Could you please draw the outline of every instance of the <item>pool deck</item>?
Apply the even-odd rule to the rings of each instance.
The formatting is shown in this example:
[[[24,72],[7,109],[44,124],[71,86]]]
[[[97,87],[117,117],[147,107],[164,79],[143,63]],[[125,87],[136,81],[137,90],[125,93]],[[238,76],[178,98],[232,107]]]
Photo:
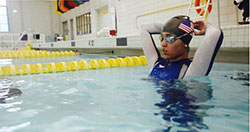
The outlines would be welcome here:
[[[94,54],[104,54],[111,55],[130,56],[137,56],[144,55],[143,50],[140,48],[127,48],[123,47],[125,48],[73,48],[75,49],[69,48],[63,48],[55,49],[47,48],[49,49],[44,48],[41,50],[56,51],[61,51],[70,50],[81,53]],[[215,62],[230,63],[249,64],[249,48],[229,48],[221,47],[215,59]],[[191,58],[193,57],[196,50],[196,48],[191,48],[189,53],[189,57]]]

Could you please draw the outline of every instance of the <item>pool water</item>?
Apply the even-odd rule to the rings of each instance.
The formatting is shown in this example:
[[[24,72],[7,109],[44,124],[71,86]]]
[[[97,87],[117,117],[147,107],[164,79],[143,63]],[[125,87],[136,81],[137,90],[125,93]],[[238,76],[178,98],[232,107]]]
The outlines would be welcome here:
[[[96,70],[87,70],[72,72],[67,72],[52,74],[44,74],[1,77],[0,82],[1,88],[14,88],[22,91],[21,95],[6,97],[4,90],[0,91],[0,132],[70,132],[247,132],[249,128],[249,90],[248,65],[216,63],[208,77],[191,77],[184,80],[158,81],[153,80],[147,77],[150,69],[146,66],[140,66],[102,69]],[[107,58],[111,56],[97,56],[86,55],[78,57],[70,58],[70,60]],[[28,63],[29,59],[23,60],[10,60],[14,64]],[[52,61],[41,59],[42,61]],[[34,62],[34,60],[30,60],[30,63]]]

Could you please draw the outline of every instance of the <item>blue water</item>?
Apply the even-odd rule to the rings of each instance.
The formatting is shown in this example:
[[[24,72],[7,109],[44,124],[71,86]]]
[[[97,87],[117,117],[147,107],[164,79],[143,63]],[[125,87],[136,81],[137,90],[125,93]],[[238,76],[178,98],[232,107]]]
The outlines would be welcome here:
[[[70,132],[247,132],[249,128],[249,81],[246,77],[248,70],[248,65],[216,63],[208,77],[194,77],[183,80],[167,81],[157,82],[147,78],[149,70],[148,66],[142,66],[102,69],[96,70],[89,70],[51,74],[47,74],[1,77],[0,84],[1,88],[15,88],[21,90],[23,94],[4,98],[4,90],[0,91],[0,99],[2,95],[0,103],[0,132]],[[108,58],[108,56],[99,56],[86,55],[70,58],[56,58],[52,59],[38,58],[29,61],[29,59],[17,60],[10,60],[9,63],[16,64],[40,62],[78,60],[83,59]]]

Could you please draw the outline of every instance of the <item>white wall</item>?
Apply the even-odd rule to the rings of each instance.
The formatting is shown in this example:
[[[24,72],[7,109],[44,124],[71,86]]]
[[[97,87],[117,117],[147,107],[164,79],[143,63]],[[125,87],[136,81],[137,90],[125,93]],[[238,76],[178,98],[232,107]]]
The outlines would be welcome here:
[[[74,49],[81,48],[141,48],[140,36],[138,35],[134,35],[136,36],[130,36],[126,37],[127,39],[127,46],[117,46],[117,38],[120,38],[118,37],[111,37],[92,39],[86,39],[70,41],[63,41],[55,42],[53,43],[53,47],[51,47],[51,43],[35,44],[32,45],[33,48],[42,48],[40,49],[47,48],[70,48]],[[227,48],[249,48],[249,25],[245,25],[241,26],[235,25],[236,26],[231,26],[221,27],[223,31],[224,35],[224,39],[223,42],[222,47]],[[204,36],[194,36],[194,37],[191,42],[190,45],[191,48],[195,48],[199,47]],[[158,34],[153,36],[156,45],[159,49],[161,47],[159,38]],[[72,47],[70,43],[75,42],[75,46]]]
[[[111,18],[104,21],[100,24],[100,12],[106,7],[110,5],[110,1],[114,1],[115,3],[117,18],[117,37],[123,37],[132,36],[128,38],[136,38],[133,43],[137,42],[136,45],[140,45],[137,39],[139,32],[137,24],[139,28],[141,24],[146,23],[151,23],[155,22],[162,23],[166,22],[171,17],[176,15],[187,14],[188,9],[188,5],[177,8],[171,9],[165,11],[161,11],[160,10],[183,4],[189,3],[188,0],[123,0],[91,0],[61,15],[56,14],[54,10],[54,0],[7,0],[8,10],[9,15],[10,33],[22,33],[26,29],[31,28],[38,32],[51,35],[55,33],[59,33],[62,34],[62,22],[67,20],[70,24],[70,19],[73,19],[74,25],[74,36],[76,40],[89,39],[95,39],[97,35],[97,31],[100,29],[99,25],[107,25],[113,22]],[[242,21],[241,13],[233,3],[232,0],[213,0],[213,6],[212,11],[209,17],[208,21],[213,24],[219,25],[218,16],[217,3],[219,2],[220,25],[226,29],[226,26],[232,27],[237,25],[237,21]],[[76,35],[76,17],[84,14],[90,12],[92,16],[91,21],[92,34],[84,35]],[[238,36],[244,36],[244,39],[237,38],[237,40],[241,41],[245,48],[247,44],[247,40],[249,40],[248,32],[249,30],[249,26],[246,26],[247,30],[244,30],[244,34],[240,35],[242,28],[233,28],[229,30],[225,30],[225,44],[229,46],[229,47],[238,42],[232,42],[231,38],[235,32],[233,30],[237,30]],[[195,11],[191,11],[191,18],[197,16]],[[158,10],[161,12],[155,13],[151,13]],[[14,13],[13,10],[17,10],[17,13]],[[142,15],[149,13],[153,14],[147,15]],[[131,39],[131,45],[133,40]],[[104,42],[103,45],[107,45]],[[72,29],[69,27],[70,31]]]
[[[98,30],[99,30],[99,27],[97,26],[99,21],[98,20],[98,10],[102,9],[106,6],[108,6],[108,0],[90,0],[90,2],[87,2],[81,5],[80,6],[70,10],[62,15],[60,15],[61,19],[61,23],[65,21],[68,21],[69,24],[69,20],[73,18],[74,24],[74,35],[75,39],[82,39],[91,38],[95,38]],[[91,34],[79,35],[76,34],[76,17],[77,17],[86,13],[89,13],[87,12],[91,12],[91,26],[92,32]],[[61,26],[60,28],[62,28]]]
[[[8,10],[9,20],[10,33],[21,33],[25,30],[30,29],[34,30],[39,33],[51,35],[55,33],[60,33],[61,28],[60,25],[60,18],[58,14],[54,13],[54,2],[52,1],[38,0],[7,0],[7,6]],[[16,14],[15,12],[14,14],[13,10],[17,10]]]
[[[146,23],[150,23],[154,22],[163,23],[167,21],[170,18],[176,15],[186,15],[188,10],[188,6],[189,0],[131,0],[113,0],[115,1],[117,17],[117,36],[130,36],[139,35],[139,31],[137,28],[137,24],[139,28],[141,24]],[[218,14],[218,7],[217,3],[219,1],[219,5],[220,25],[222,26],[237,25],[237,20],[242,21],[241,13],[233,3],[233,0],[213,0],[212,12],[210,14],[208,20],[209,22],[214,24],[219,25]],[[92,28],[93,33],[89,35],[80,35],[76,37],[76,39],[95,38],[96,36],[96,32],[98,28],[98,19],[97,10],[104,6],[108,6],[110,0],[90,0],[90,1],[80,6],[61,15],[61,23],[66,20],[69,20],[70,18],[78,16],[91,11],[92,17]],[[181,5],[182,4],[188,4],[185,6],[168,10],[156,13],[150,15],[146,15],[137,19],[138,16],[148,13],[168,8],[175,6]],[[195,11],[191,11],[191,18],[197,17],[197,13]]]
[[[61,23],[66,20],[74,19],[74,29],[76,29],[75,18],[79,16],[88,12],[91,12],[92,16],[91,23],[92,21],[92,33],[87,35],[76,35],[76,30],[74,30],[75,39],[96,38],[97,32],[100,28],[97,26],[101,25],[99,19],[98,13],[103,7],[108,6],[111,0],[91,0],[67,12],[62,15],[59,15],[54,12],[54,0],[7,0],[9,19],[10,33],[22,33],[26,29],[30,28],[44,34],[51,34],[58,33],[62,34],[62,27]],[[141,15],[155,11],[157,11],[178,5],[188,3],[190,2],[187,0],[121,0],[112,0],[116,2],[115,3],[117,16],[117,36],[132,36],[140,34],[137,28],[143,23],[148,23],[157,22],[162,23],[166,22],[169,18],[175,15],[187,14],[188,6],[181,7],[144,16],[137,19],[136,18]],[[238,10],[231,0],[219,0],[220,14],[220,26],[236,25],[238,21],[242,21],[241,11]],[[217,4],[218,0],[213,0],[213,8],[208,20],[210,22],[218,25],[218,15]],[[197,12],[191,12],[191,17],[195,16]],[[103,21],[107,23],[112,23],[111,16],[110,20]],[[18,12],[14,14],[13,10],[17,10]]]
[[[137,16],[152,12],[157,11],[179,5],[189,3],[189,0],[167,0],[169,1],[163,0],[141,0],[131,1],[119,0],[121,1],[117,1],[118,24],[119,35],[124,36],[130,34],[134,35],[138,34],[138,30],[135,29],[136,21],[135,21]],[[143,23],[153,23],[151,22],[165,23],[167,20],[176,15],[186,15],[188,11],[188,6],[189,5],[185,6],[156,13],[149,15],[144,16],[137,19],[137,24],[140,25]],[[236,25],[237,23],[237,16],[238,10],[236,10],[236,6],[234,5],[232,0],[219,0],[220,25],[223,26]],[[218,20],[218,11],[217,4],[218,0],[213,0],[212,10],[208,18],[208,21],[213,24],[219,25]],[[191,19],[196,17],[198,16],[196,12],[192,10],[190,15]],[[241,17],[241,15],[238,16]]]

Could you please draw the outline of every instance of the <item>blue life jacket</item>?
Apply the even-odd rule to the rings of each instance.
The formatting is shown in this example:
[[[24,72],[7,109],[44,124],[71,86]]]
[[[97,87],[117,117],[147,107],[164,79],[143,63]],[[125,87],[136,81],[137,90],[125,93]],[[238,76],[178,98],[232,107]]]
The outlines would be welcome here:
[[[188,67],[189,67],[189,66],[192,61],[188,59],[184,59],[176,62],[170,62],[169,60],[161,58],[159,58],[150,74],[150,76],[156,79],[162,80],[177,79],[179,78],[179,75],[182,68],[184,64]],[[186,71],[188,69],[185,69],[185,73]],[[183,77],[185,74],[182,76]]]

